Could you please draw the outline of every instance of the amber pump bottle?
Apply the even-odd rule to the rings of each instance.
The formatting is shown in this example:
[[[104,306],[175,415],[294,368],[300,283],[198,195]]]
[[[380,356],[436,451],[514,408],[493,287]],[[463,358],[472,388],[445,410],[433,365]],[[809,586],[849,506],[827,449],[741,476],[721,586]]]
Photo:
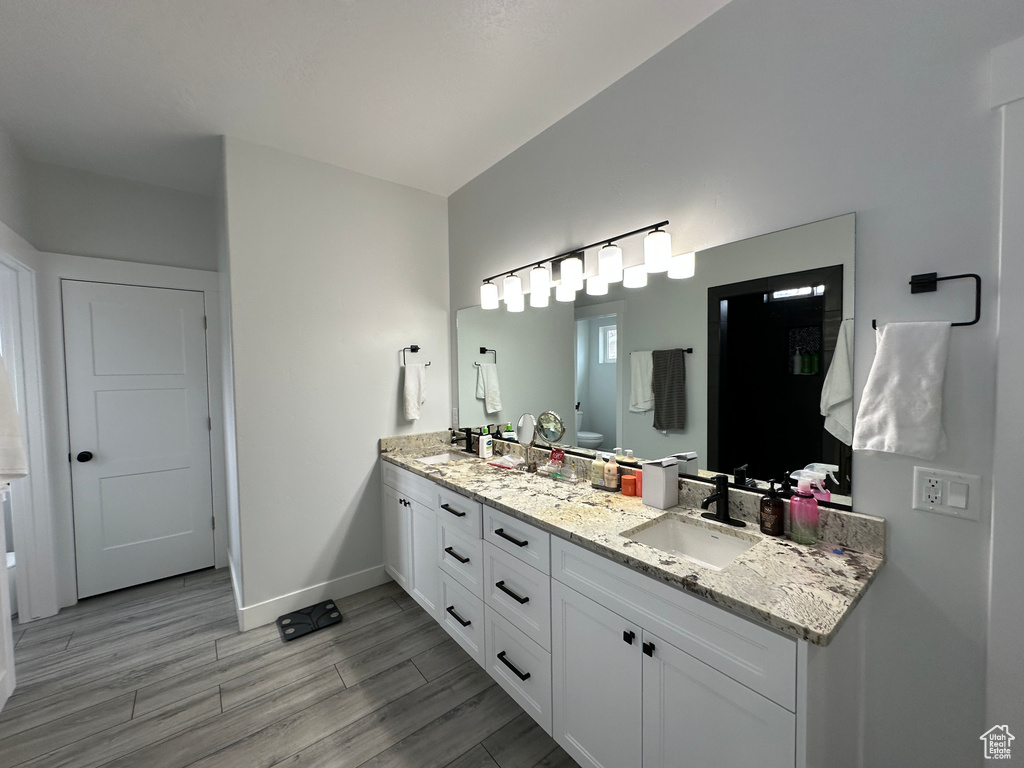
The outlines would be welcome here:
[[[762,498],[760,504],[760,531],[765,534],[775,536],[781,536],[784,532],[784,505],[775,488],[775,481],[771,479],[769,492]]]

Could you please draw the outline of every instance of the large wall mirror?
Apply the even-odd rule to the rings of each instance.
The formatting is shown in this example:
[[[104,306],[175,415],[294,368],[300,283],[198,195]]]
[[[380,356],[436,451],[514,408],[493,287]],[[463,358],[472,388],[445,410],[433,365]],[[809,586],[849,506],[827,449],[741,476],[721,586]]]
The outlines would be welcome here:
[[[459,422],[465,426],[517,421],[523,412],[556,411],[566,423],[566,444],[597,450],[632,449],[637,457],[656,458],[684,451],[696,451],[701,470],[731,474],[736,467],[749,464],[749,477],[766,480],[817,461],[841,466],[842,489],[849,492],[850,450],[824,430],[819,405],[825,375],[832,360],[842,319],[853,318],[855,217],[853,213],[697,252],[695,277],[676,281],[663,274],[650,275],[646,288],[627,289],[616,283],[604,297],[578,293],[576,301],[517,313],[473,307],[458,311],[458,384]],[[685,358],[685,428],[662,430],[653,427],[653,412],[631,412],[631,352],[692,348]],[[490,411],[482,393],[480,366],[487,364],[499,384],[501,411]],[[587,252],[588,274],[596,256]]]

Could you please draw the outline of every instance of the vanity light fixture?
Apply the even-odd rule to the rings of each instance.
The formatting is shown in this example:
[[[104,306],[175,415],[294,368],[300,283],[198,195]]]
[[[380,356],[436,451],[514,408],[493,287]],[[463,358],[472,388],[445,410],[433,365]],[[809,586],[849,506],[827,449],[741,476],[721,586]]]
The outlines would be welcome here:
[[[482,284],[480,289],[481,309],[488,310],[498,309],[499,305],[498,290],[497,285],[488,280]]]
[[[549,306],[550,288],[550,277],[547,268],[543,265],[539,265],[530,270],[530,306],[536,308],[543,308]]]
[[[598,275],[608,283],[620,282],[623,278],[622,250],[616,245],[610,242],[598,252]]]
[[[608,294],[609,286],[608,281],[599,275],[588,277],[586,283],[586,292],[588,295],[599,296]]]
[[[674,279],[685,279],[695,276],[695,252],[680,254],[672,257],[669,263],[667,277]]]
[[[634,266],[624,269],[623,286],[627,288],[641,288],[647,286],[647,277],[648,273],[644,264]]]
[[[670,223],[665,220],[547,258],[486,278],[480,288],[481,309],[496,309],[499,305],[497,285],[493,281],[503,277],[505,303],[509,312],[520,312],[524,310],[525,302],[521,278],[515,273],[530,269],[531,307],[545,307],[549,305],[551,287],[556,286],[555,297],[560,302],[575,301],[576,292],[584,289],[585,251],[600,246],[597,274],[586,281],[587,292],[591,295],[607,295],[609,283],[624,280],[627,273],[632,275],[626,287],[641,287],[647,284],[646,272],[667,271],[671,257],[671,238],[662,228]],[[645,264],[626,270],[622,269],[622,250],[615,242],[645,232]]]
[[[672,257],[671,237],[669,233],[656,227],[644,239],[644,262],[647,273],[658,273],[667,271]]]

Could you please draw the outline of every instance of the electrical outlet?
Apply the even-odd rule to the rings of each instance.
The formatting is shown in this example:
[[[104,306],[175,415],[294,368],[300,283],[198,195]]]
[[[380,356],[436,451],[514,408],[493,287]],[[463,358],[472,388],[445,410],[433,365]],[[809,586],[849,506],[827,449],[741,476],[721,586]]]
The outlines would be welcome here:
[[[976,520],[980,518],[980,476],[920,467],[914,467],[913,500],[912,505],[914,509]]]

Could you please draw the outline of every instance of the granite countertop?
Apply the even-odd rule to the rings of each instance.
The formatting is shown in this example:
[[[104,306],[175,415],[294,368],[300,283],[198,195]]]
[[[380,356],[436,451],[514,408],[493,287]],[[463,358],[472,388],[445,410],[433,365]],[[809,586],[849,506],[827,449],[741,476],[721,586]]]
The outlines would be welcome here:
[[[387,446],[382,442],[382,459],[576,544],[792,637],[827,646],[884,563],[884,520],[864,516],[866,520],[881,522],[883,540],[881,549],[871,555],[829,542],[808,546],[761,534],[755,523],[738,530],[699,517],[701,510],[680,506],[665,511],[644,505],[640,499],[590,488],[589,482],[573,485],[533,474],[494,467],[469,453],[459,460],[435,465],[424,464],[416,459],[451,450],[457,453],[458,447],[413,441],[404,445],[395,442]],[[628,539],[619,534],[650,523],[668,513],[726,534],[757,541],[721,571]]]

